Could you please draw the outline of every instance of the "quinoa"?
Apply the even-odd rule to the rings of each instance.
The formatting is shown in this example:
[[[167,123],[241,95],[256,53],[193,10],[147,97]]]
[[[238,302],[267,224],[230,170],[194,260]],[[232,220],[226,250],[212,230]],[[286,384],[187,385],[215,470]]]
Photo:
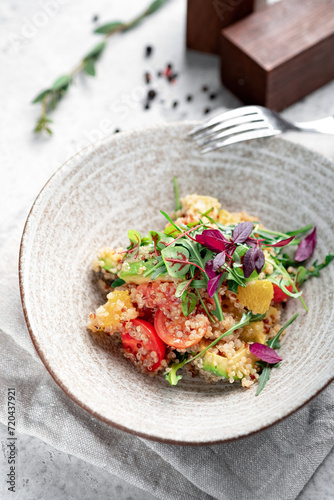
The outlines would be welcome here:
[[[181,294],[176,292],[186,277],[176,278],[168,274],[152,278],[152,270],[159,266],[162,260],[156,246],[156,241],[147,239],[147,244],[114,249],[107,247],[101,249],[93,263],[93,270],[96,274],[98,284],[106,294],[106,302],[89,315],[88,329],[97,334],[115,335],[119,332],[123,345],[123,354],[141,372],[153,375],[170,373],[172,364],[177,365],[208,348],[205,354],[185,364],[184,369],[189,376],[199,376],[209,383],[215,383],[224,380],[229,383],[241,383],[242,387],[249,388],[257,381],[261,370],[249,348],[252,343],[258,342],[263,344],[277,334],[281,327],[280,323],[282,306],[272,303],[268,308],[264,318],[241,328],[236,329],[225,337],[219,338],[231,329],[249,310],[239,299],[238,290],[229,288],[226,281],[220,284],[217,295],[223,315],[219,319],[214,315],[217,305],[205,286],[193,289],[190,282],[189,288],[196,303],[194,309],[185,316]],[[192,194],[181,199],[181,207],[174,214],[173,220],[180,227],[192,227],[204,220],[207,228],[216,229],[216,223],[226,225],[257,221],[256,217],[243,212],[229,212],[221,208],[220,202],[214,198]],[[264,280],[273,273],[273,265],[267,262],[259,273],[258,280]],[[264,248],[264,255],[267,259],[272,253],[272,248]],[[131,280],[131,270],[136,266],[136,279]],[[122,279],[117,287],[112,287],[116,279]],[[155,337],[151,332],[156,330],[160,333]],[[168,223],[167,229],[173,230],[172,224]],[[210,348],[211,343],[220,338],[218,342]],[[199,279],[194,272],[192,279]]]

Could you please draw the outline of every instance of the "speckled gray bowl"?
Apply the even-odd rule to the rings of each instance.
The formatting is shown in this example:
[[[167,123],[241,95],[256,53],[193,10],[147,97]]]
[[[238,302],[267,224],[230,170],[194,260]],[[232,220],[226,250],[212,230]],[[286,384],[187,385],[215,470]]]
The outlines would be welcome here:
[[[209,385],[200,379],[183,379],[177,387],[171,387],[163,377],[153,379],[137,372],[113,344],[112,339],[93,335],[85,329],[88,313],[103,301],[92,276],[91,267],[92,260],[101,246],[125,244],[128,228],[135,228],[144,233],[150,229],[163,227],[164,221],[158,210],[173,211],[172,176],[177,174],[181,195],[194,192],[218,197],[226,209],[234,211],[243,209],[258,216],[265,225],[280,230],[291,230],[310,223],[318,226],[318,243],[315,257],[322,259],[329,250],[334,250],[333,217],[334,168],[330,161],[304,148],[276,138],[237,145],[207,156],[199,155],[191,143],[184,140],[189,124],[170,124],[114,135],[77,155],[56,172],[39,195],[29,215],[22,240],[20,263],[20,281],[23,307],[31,337],[42,360],[56,382],[80,406],[98,418],[116,427],[141,436],[170,443],[197,444],[214,443],[247,435],[271,425],[297,409],[324,388],[334,376],[333,335],[333,298],[334,264],[330,266],[321,277],[307,282],[304,290],[310,313],[305,313],[297,301],[290,301],[286,311],[287,318],[297,310],[301,313],[285,338],[280,354],[284,359],[280,368],[273,371],[270,381],[260,396],[255,397],[256,386],[247,391],[236,384],[222,383]]]

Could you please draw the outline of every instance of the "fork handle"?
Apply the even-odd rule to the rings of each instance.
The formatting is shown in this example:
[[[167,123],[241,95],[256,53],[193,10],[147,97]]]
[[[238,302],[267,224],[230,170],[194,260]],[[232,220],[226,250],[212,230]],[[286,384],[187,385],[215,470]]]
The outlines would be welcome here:
[[[295,122],[294,124],[298,129],[299,131],[306,132],[334,135],[334,117],[327,117],[325,118],[308,122]]]

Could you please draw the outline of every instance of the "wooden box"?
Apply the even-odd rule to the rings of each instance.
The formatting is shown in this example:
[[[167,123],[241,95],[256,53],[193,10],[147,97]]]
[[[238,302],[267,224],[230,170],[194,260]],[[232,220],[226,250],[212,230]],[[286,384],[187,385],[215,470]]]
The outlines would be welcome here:
[[[223,83],[247,104],[260,104],[279,111],[297,101],[334,78],[334,0],[283,0],[278,3],[265,7],[222,31],[221,48],[221,77]]]
[[[254,0],[187,0],[187,21],[186,42],[187,48],[212,53],[220,54],[220,38],[222,29],[252,12]]]

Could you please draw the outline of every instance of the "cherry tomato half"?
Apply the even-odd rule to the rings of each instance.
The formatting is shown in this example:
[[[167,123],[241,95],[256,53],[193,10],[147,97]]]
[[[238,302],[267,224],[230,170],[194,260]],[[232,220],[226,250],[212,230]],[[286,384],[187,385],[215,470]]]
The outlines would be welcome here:
[[[154,308],[158,307],[169,311],[181,305],[181,300],[175,296],[176,285],[171,283],[161,283],[154,283],[144,284],[137,287],[137,291],[141,293],[145,297],[147,306],[149,308]]]
[[[161,363],[165,356],[165,346],[164,344],[157,334],[152,324],[144,320],[136,319],[124,324],[121,333],[124,351],[132,355],[134,360],[141,363],[146,370],[151,372],[156,370],[160,367]]]
[[[273,301],[277,303],[281,302],[284,300],[289,298],[289,296],[282,291],[276,284],[273,284],[274,292]],[[292,285],[290,285],[286,287],[291,293],[293,290],[293,289]]]
[[[176,320],[174,319],[170,319],[160,310],[158,310],[155,315],[154,322],[156,332],[165,344],[177,348],[183,349],[188,348],[198,343],[204,335],[209,325],[209,321],[203,314],[199,314],[194,317],[181,317]],[[185,323],[188,320],[202,323],[198,329],[186,327]]]

